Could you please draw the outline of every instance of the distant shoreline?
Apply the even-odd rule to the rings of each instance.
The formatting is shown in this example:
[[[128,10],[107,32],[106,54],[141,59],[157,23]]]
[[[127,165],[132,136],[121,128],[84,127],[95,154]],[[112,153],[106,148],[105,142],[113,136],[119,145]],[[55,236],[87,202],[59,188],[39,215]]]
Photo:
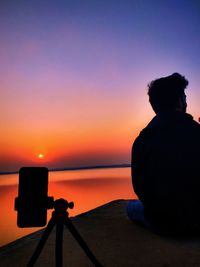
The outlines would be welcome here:
[[[49,170],[50,172],[61,171],[67,171],[84,170],[95,169],[112,168],[126,168],[131,167],[131,164],[115,164],[111,165],[104,165],[88,166],[75,167],[63,168],[50,168]],[[18,174],[20,172],[18,171],[14,171],[10,172],[0,172],[0,176],[1,175]]]

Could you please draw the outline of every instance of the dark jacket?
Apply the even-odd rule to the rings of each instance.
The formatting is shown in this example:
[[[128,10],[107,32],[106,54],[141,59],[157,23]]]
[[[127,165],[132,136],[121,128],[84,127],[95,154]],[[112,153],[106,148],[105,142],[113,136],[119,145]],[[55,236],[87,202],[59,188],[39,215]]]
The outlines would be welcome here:
[[[161,113],[155,116],[149,124],[141,132],[134,142],[132,152],[132,180],[135,193],[143,203],[145,208],[145,215],[152,224],[161,229],[171,232],[189,232],[200,226],[200,125],[194,121],[191,115],[181,112],[176,111]]]

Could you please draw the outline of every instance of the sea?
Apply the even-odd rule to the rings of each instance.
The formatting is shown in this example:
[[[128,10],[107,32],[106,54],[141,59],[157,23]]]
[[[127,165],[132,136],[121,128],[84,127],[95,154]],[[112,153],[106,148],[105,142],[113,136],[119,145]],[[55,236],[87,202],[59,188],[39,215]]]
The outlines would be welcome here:
[[[130,167],[120,167],[116,168],[100,168],[77,170],[54,171],[49,172],[48,195],[54,197],[54,200],[62,198],[66,199],[69,202],[74,201],[74,208],[69,210],[69,216],[72,217],[90,210],[114,200],[119,199],[127,199],[136,198],[132,188],[131,175],[131,171]],[[0,176],[0,246],[5,245],[17,239],[42,228],[21,228],[17,227],[17,213],[14,209],[14,203],[15,199],[18,195],[18,174],[5,174]],[[52,210],[48,210],[48,220],[50,219]]]

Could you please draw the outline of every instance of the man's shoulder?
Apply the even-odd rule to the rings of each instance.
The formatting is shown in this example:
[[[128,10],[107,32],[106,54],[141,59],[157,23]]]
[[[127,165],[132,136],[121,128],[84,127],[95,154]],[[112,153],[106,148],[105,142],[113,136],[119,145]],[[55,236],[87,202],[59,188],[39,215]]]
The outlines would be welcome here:
[[[140,139],[144,139],[146,138],[155,131],[155,128],[156,130],[158,125],[157,120],[157,116],[153,117],[151,121],[141,130],[138,136],[139,141]]]
[[[147,126],[141,130],[139,134],[136,138],[133,143],[133,146],[134,148],[140,146],[144,146],[146,142],[147,139],[148,141],[150,134],[151,136],[151,128]]]
[[[199,123],[193,119],[193,116],[191,121],[190,122],[192,126],[193,124],[193,128],[194,127],[198,130],[200,130],[200,123]]]
[[[197,121],[196,122],[190,114],[186,114],[186,117],[184,121],[184,124],[183,124],[186,130],[187,134],[191,135],[196,134],[194,135],[200,136],[200,125]]]
[[[194,139],[199,136],[199,142],[200,140],[200,124],[196,121],[193,118],[190,114],[184,113],[177,113],[176,116],[172,116],[167,114],[160,114],[153,117],[151,121],[148,123],[146,127],[141,130],[139,134],[136,138],[133,144],[133,146],[139,146],[143,145],[148,142],[148,143],[152,141],[152,139],[159,139],[161,135],[166,136],[168,136],[169,132],[172,132],[176,137],[176,132],[180,133],[181,128],[182,130],[182,134],[185,135],[190,136],[194,136]]]

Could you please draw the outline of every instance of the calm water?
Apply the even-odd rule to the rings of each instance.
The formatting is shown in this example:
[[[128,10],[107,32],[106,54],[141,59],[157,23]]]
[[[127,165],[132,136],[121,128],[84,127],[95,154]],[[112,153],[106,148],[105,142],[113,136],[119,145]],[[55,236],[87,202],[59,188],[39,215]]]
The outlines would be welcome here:
[[[54,196],[54,199],[63,198],[69,201],[73,201],[75,205],[74,209],[69,211],[71,217],[89,210],[106,203],[115,199],[128,199],[134,197],[132,188],[130,168],[112,168],[108,169],[101,169],[83,170],[69,171],[49,172],[49,185],[48,196]],[[20,237],[39,229],[40,228],[27,228],[23,229],[16,226],[16,221],[17,215],[14,209],[14,200],[18,193],[18,174],[14,174],[10,175],[0,175],[0,202],[1,206],[0,223],[0,246],[4,245]],[[50,218],[52,211],[48,211],[48,218]]]

